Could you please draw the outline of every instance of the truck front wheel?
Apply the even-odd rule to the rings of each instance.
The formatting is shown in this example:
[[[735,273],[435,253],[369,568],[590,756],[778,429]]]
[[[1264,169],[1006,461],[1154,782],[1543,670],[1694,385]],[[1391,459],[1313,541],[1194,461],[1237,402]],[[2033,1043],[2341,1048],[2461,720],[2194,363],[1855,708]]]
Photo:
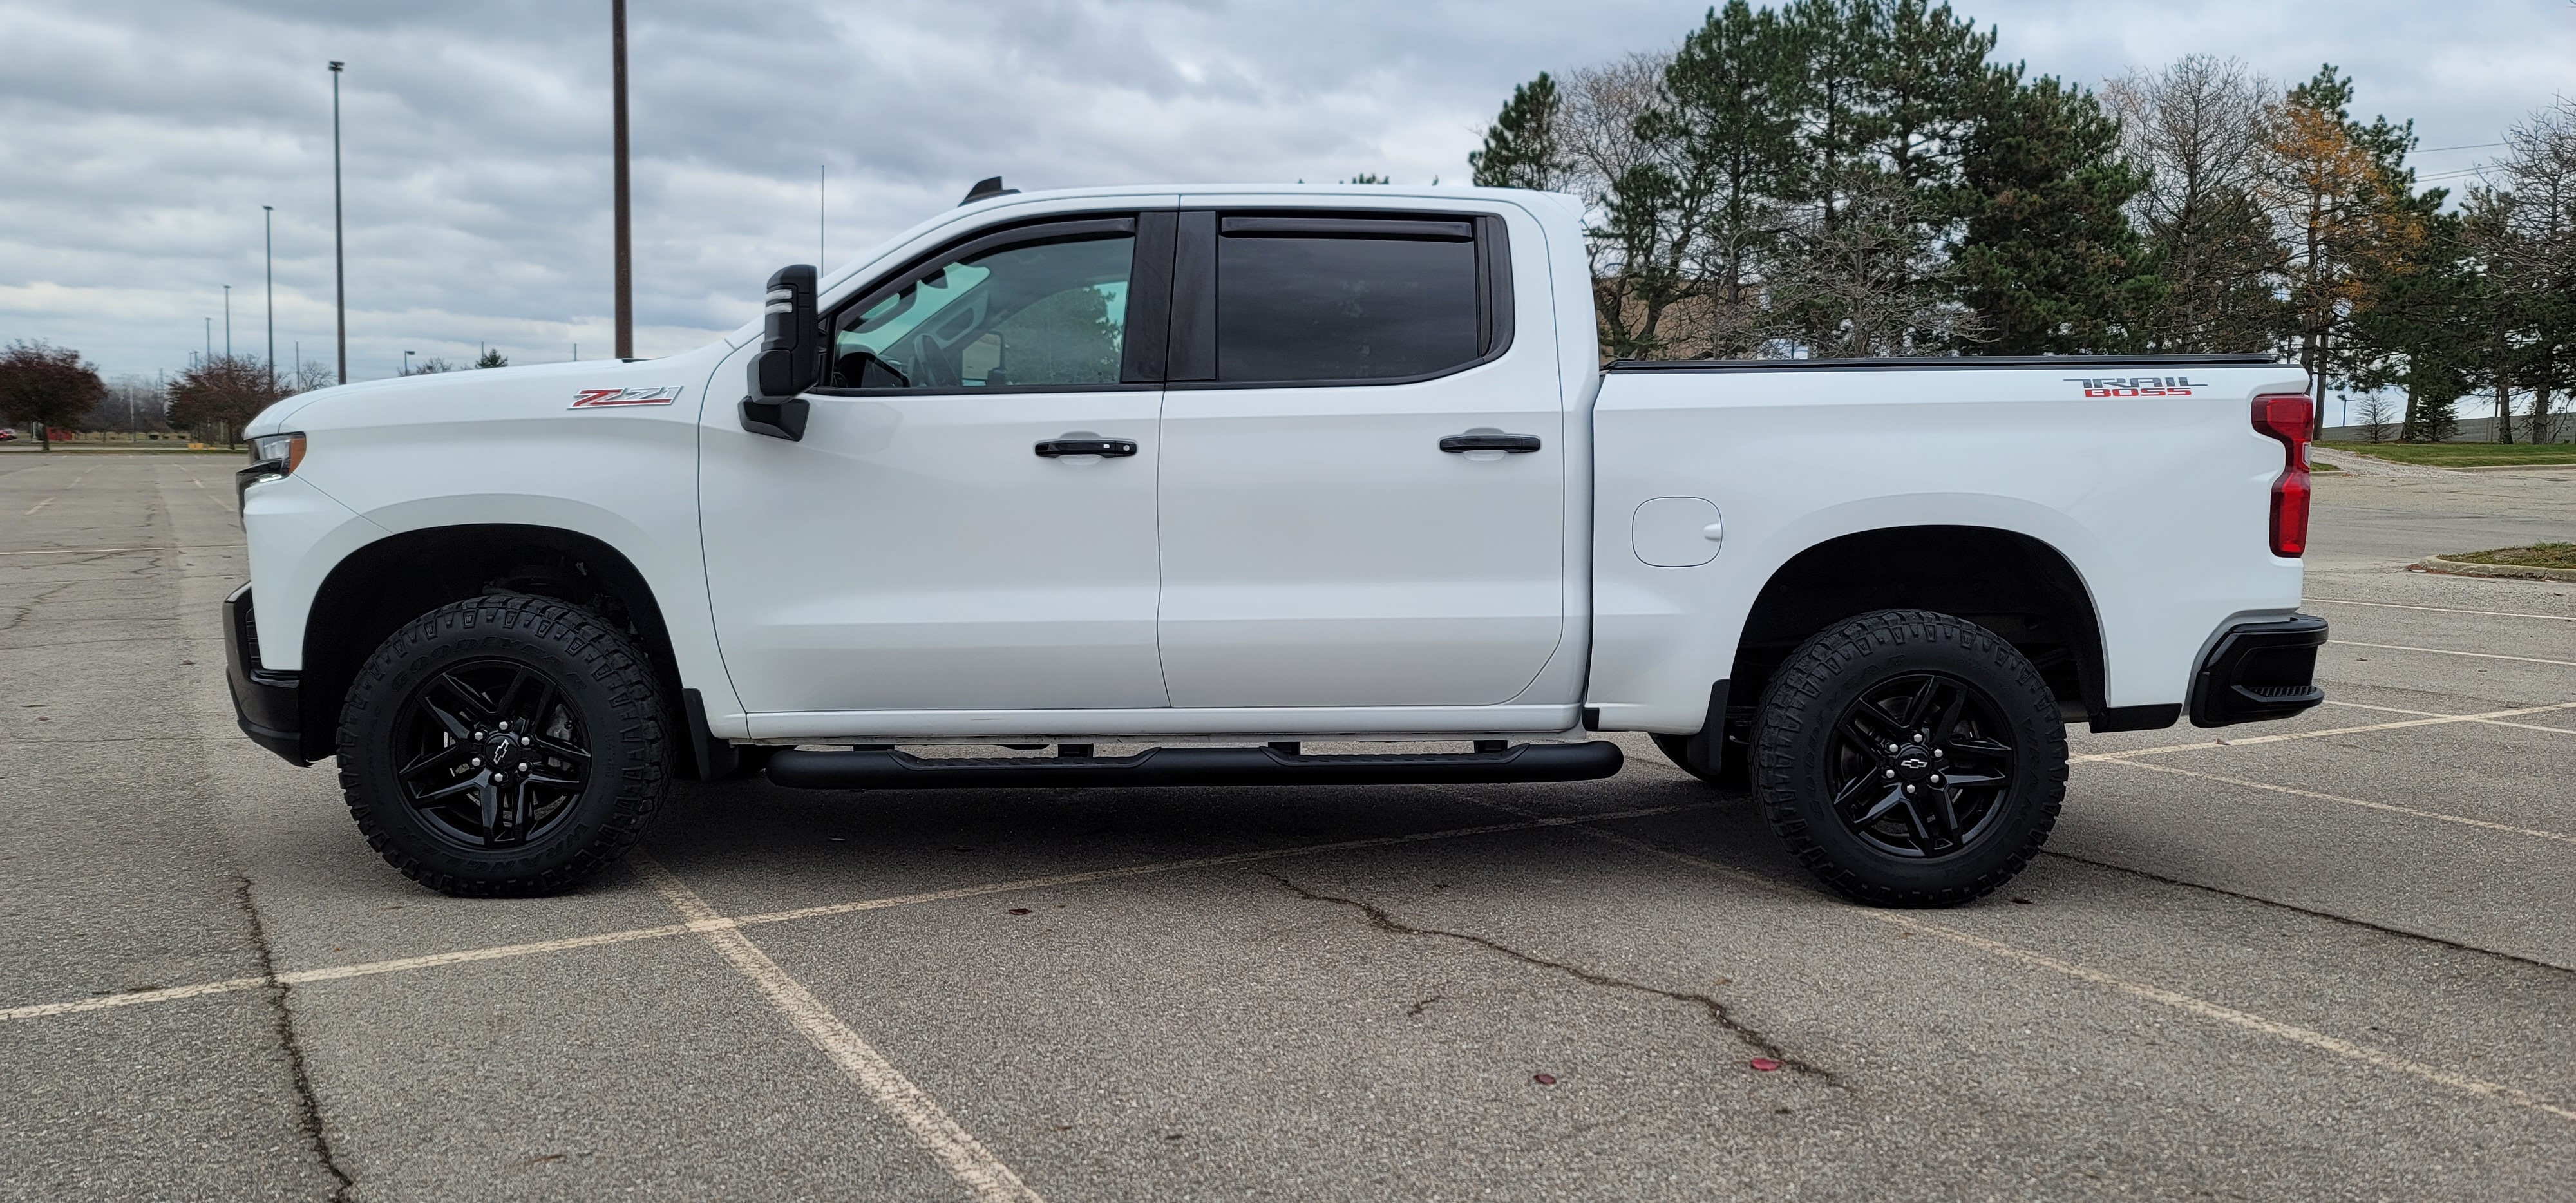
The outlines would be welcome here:
[[[406,876],[440,892],[463,896],[532,895],[566,889],[612,864],[638,840],[665,797],[672,770],[667,701],[643,650],[596,615],[551,598],[495,594],[443,606],[399,628],[369,657],[346,696],[337,737],[345,801],[372,847]]]
[[[1757,800],[1793,854],[1831,888],[1854,901],[1878,906],[1946,906],[1970,901],[1999,887],[2027,864],[2051,831],[2063,799],[2068,751],[2056,696],[2025,656],[1993,632],[1957,617],[1928,611],[1888,610],[1855,617],[1807,640],[1778,668],[1767,687],[1754,733],[1752,770]]]

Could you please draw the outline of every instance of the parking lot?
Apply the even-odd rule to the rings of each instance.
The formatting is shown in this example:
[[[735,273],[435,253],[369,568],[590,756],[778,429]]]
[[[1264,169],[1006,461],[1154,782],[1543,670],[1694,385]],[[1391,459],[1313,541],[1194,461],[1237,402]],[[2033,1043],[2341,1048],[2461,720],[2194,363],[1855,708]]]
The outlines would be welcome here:
[[[2576,584],[2435,577],[2401,567],[2427,553],[2576,537],[2576,470],[2322,479],[2306,606],[2336,625],[2318,668],[2331,702],[2287,724],[2094,736],[2078,731],[2066,811],[2046,852],[2004,893],[1956,911],[1869,911],[1819,892],[1744,800],[1686,779],[1636,736],[1619,777],[1574,785],[838,794],[685,783],[643,854],[579,894],[531,901],[449,900],[401,879],[360,840],[328,764],[298,771],[238,736],[224,691],[217,601],[246,576],[227,457],[17,453],[0,458],[0,1176],[10,1198],[1662,1199],[1667,1198],[2566,1197],[2576,1158]]]

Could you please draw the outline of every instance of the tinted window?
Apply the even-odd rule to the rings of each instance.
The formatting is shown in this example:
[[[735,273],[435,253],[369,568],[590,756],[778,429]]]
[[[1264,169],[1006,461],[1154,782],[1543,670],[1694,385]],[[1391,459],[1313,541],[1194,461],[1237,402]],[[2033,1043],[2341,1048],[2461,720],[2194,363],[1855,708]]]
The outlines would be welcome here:
[[[1229,381],[1355,380],[1407,377],[1436,372],[1474,360],[1480,355],[1475,242],[1403,239],[1229,234],[1218,239],[1217,324],[1218,379]]]
[[[1055,386],[1119,382],[1133,238],[1122,236],[1005,247],[934,266],[891,294],[844,318],[835,338],[833,385],[853,388]]]

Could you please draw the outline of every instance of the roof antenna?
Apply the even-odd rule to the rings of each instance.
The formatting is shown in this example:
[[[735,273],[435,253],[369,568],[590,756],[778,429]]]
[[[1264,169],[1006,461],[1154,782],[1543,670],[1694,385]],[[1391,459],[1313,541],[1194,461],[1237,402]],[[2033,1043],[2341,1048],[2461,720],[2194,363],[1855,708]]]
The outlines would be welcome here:
[[[972,187],[961,202],[961,207],[994,197],[1017,194],[1019,190],[1004,187],[1002,177],[996,176],[981,180]]]

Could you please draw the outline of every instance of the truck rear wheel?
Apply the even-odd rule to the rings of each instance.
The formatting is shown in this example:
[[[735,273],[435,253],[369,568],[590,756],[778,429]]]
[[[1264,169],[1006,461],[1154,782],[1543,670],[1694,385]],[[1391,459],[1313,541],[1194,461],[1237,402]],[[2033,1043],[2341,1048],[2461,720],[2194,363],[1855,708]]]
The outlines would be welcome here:
[[[443,606],[395,631],[367,660],[347,694],[337,737],[345,801],[372,847],[404,875],[442,893],[464,896],[534,895],[567,889],[612,864],[639,839],[666,795],[672,771],[667,702],[646,654],[626,636],[587,611],[543,596],[491,595]]]
[[[1950,615],[1918,610],[1886,610],[1853,618],[1811,638],[1782,663],[1767,686],[1754,734],[1752,771],[1757,799],[1792,853],[1834,891],[1865,905],[1917,907],[1956,905],[1990,893],[2020,871],[2046,840],[2063,802],[2067,750],[2057,699],[2027,658],[1992,631]]]

